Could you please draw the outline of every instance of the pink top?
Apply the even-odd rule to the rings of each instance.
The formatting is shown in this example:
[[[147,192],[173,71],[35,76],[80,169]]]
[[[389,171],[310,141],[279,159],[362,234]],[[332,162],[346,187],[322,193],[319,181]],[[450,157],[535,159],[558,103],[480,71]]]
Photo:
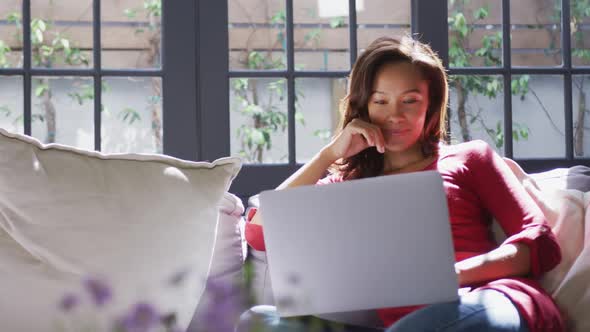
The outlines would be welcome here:
[[[559,310],[551,297],[542,289],[537,280],[544,273],[555,267],[561,260],[560,248],[541,211],[524,189],[500,156],[495,153],[486,142],[477,140],[450,146],[441,145],[438,159],[423,170],[436,170],[442,175],[444,188],[447,197],[456,261],[460,261],[464,259],[489,252],[498,246],[491,235],[490,228],[492,216],[497,220],[508,237],[504,243],[526,243],[530,249],[531,272],[527,277],[511,278],[504,278],[473,287],[471,291],[482,289],[496,289],[511,299],[527,322],[530,332],[547,331],[557,332],[565,330],[565,325]],[[405,315],[423,306],[378,309],[378,313],[385,326],[389,326]],[[265,251],[262,226],[247,223],[246,228],[246,240],[255,249]],[[338,176],[331,175],[320,180],[317,184],[325,184],[343,181]]]

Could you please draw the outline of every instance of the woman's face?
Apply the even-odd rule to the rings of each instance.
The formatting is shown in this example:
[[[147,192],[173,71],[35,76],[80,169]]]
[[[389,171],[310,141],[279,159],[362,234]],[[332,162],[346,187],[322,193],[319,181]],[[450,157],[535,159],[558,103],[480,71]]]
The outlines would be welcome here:
[[[381,128],[385,141],[385,150],[396,153],[403,152],[416,147],[423,129],[428,105],[428,82],[423,80],[419,72],[412,64],[402,62],[383,65],[378,71],[374,81],[371,95],[368,105],[369,116],[372,123]]]

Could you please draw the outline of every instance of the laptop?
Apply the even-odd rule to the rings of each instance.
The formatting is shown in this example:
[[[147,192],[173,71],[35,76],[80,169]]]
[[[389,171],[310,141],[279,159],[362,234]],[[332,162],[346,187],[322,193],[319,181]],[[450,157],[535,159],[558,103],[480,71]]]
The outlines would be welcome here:
[[[455,260],[446,198],[440,174],[434,170],[413,173],[376,177],[318,186],[305,186],[281,190],[264,191],[260,195],[260,212],[263,219],[268,266],[277,309],[281,317],[361,311],[380,308],[427,304],[456,300],[458,296],[458,282],[454,268]]]

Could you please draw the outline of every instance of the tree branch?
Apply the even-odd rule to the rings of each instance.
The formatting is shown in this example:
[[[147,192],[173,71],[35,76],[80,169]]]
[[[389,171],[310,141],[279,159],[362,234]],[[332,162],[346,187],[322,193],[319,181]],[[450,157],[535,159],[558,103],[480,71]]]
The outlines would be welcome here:
[[[564,134],[557,126],[553,120],[547,109],[546,109],[544,105],[534,90],[529,85],[529,89],[541,107],[546,116],[549,120],[553,128],[562,136],[564,136]]]

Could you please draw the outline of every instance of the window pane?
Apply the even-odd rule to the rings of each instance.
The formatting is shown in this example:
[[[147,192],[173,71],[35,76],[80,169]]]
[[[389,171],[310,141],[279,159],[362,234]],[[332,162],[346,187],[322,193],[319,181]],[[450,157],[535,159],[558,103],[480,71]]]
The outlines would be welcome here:
[[[449,29],[449,59],[451,67],[490,66],[502,66],[502,17],[501,0],[487,1],[480,0],[476,1],[463,0],[449,1],[448,15]]]
[[[231,141],[231,154],[244,158],[244,163],[288,163],[287,107],[286,100],[287,93],[286,86],[286,80],[282,78],[236,78],[230,80],[230,119]]]
[[[450,80],[451,143],[457,143],[480,139],[485,141],[501,155],[504,155],[504,141],[505,143],[503,100],[504,96],[503,87],[503,80],[502,76],[452,76]]]
[[[94,150],[94,139],[93,112],[94,106],[93,79],[89,78],[53,77],[33,77],[32,82],[32,136],[46,143],[58,143],[90,150]]]
[[[31,0],[31,38],[32,66],[37,67],[49,68],[78,67],[91,67],[93,62],[92,55],[93,44],[92,19],[92,0],[68,1],[38,0]]]
[[[162,35],[161,12],[161,0],[101,0],[101,24],[102,32],[101,37],[102,59],[102,66],[108,68],[161,68],[161,39]]]
[[[372,41],[381,36],[399,37],[410,33],[410,1],[400,0],[374,0],[364,1],[356,0],[357,23],[358,53],[359,55]]]
[[[285,28],[286,16],[285,0],[228,0],[229,22],[229,63],[230,70],[246,69],[261,70],[286,69],[286,32]]]
[[[296,157],[298,163],[304,163],[308,161],[328,143],[337,128],[340,118],[338,109],[340,100],[345,96],[346,90],[346,78],[302,78],[296,80],[295,85],[297,98],[296,109]]]
[[[513,122],[513,128],[519,135],[513,135],[514,158],[563,158],[565,154],[565,140],[563,80],[563,76],[535,75],[531,76],[524,75],[520,76],[513,76],[512,86]]]
[[[24,133],[23,114],[23,80],[21,76],[0,76],[0,127],[11,132],[20,133]]]
[[[320,0],[316,1],[294,1],[294,32],[295,66],[297,70],[319,70],[323,71],[334,70],[348,70],[350,66],[349,15],[348,0]]]
[[[512,32],[511,47],[511,61],[513,66],[556,66],[562,64],[561,40],[561,0],[548,1],[528,0],[522,0],[520,1],[511,1],[510,4]]]
[[[574,157],[590,157],[590,115],[587,97],[590,93],[590,76],[586,75],[582,75],[578,76],[573,76],[573,83],[572,87],[573,97],[573,105],[574,153]]]
[[[22,41],[21,16],[22,1],[2,1],[0,4],[0,68],[17,67],[22,67]]]
[[[162,115],[162,88],[161,77],[129,77],[127,78],[104,78],[102,85],[102,96],[103,102],[101,136],[101,150],[107,153],[162,153],[163,122]]]
[[[590,65],[590,34],[588,31],[588,27],[590,24],[590,12],[588,8],[588,0],[570,0],[570,11],[571,19],[570,23],[572,40],[571,39],[572,55],[572,64],[575,66],[586,66]]]

